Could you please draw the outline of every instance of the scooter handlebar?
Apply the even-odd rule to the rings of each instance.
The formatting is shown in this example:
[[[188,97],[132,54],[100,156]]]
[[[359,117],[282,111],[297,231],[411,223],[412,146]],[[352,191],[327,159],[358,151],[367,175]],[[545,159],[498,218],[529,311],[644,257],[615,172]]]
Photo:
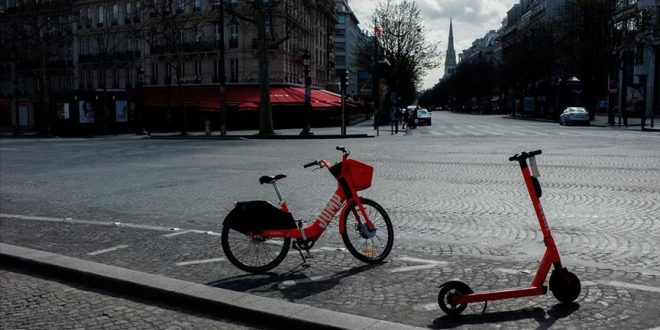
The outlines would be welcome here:
[[[508,159],[510,160],[508,161],[520,161],[525,160],[531,157],[533,157],[542,153],[542,150],[534,150],[536,151],[522,152],[520,154],[516,154]]]

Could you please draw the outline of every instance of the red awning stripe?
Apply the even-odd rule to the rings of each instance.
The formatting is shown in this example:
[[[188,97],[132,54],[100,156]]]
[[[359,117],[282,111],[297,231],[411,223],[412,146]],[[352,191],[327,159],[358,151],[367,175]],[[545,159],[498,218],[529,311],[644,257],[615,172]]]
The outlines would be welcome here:
[[[183,94],[185,106],[196,106],[205,110],[220,110],[219,86],[200,86],[198,87],[186,87]],[[243,109],[257,109],[260,102],[260,90],[258,85],[237,85],[235,86],[227,86],[226,95],[226,104],[231,107],[237,107]],[[146,106],[171,106],[175,107],[181,104],[181,92],[178,87],[174,86],[168,90],[164,88],[148,88],[144,90],[144,101]],[[294,86],[271,86],[270,93],[270,102],[274,105],[303,105],[305,100],[305,88]],[[341,95],[324,90],[311,89],[311,102],[312,108],[326,108],[339,107],[341,103]],[[356,106],[347,101],[347,106]]]

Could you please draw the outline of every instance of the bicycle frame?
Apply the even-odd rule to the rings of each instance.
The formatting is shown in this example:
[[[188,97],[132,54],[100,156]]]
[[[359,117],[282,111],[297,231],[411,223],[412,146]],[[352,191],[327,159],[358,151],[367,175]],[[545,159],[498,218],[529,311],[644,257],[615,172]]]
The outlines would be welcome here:
[[[364,208],[359,196],[350,181],[346,179],[347,175],[347,167],[342,166],[340,175],[337,179],[337,189],[322,211],[316,218],[312,224],[303,228],[280,230],[265,230],[255,235],[262,237],[286,237],[296,239],[314,240],[319,238],[336,215],[341,210],[339,218],[340,223],[339,226],[340,234],[343,233],[344,214],[348,211],[349,205],[356,204],[362,217],[369,229],[373,229],[374,227]],[[274,185],[280,202],[280,209],[289,213],[289,208],[276,185]],[[331,165],[325,160],[320,160],[318,165],[330,169]],[[343,153],[342,158],[342,163],[348,159],[348,153]],[[357,214],[356,218],[360,219]]]

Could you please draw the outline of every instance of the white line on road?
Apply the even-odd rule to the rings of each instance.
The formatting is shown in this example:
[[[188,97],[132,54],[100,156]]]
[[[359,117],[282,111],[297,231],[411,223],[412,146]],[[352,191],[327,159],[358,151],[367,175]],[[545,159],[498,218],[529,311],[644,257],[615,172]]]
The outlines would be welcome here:
[[[163,235],[163,237],[172,237],[177,236],[183,234],[189,233],[206,234],[214,236],[221,236],[221,234],[210,231],[207,231],[190,229],[188,230],[184,230],[169,234]]]
[[[279,284],[281,286],[292,286],[298,284],[306,283],[325,280],[333,277],[333,275],[321,275],[317,276],[314,276],[306,278],[295,280],[288,280],[284,281]]]
[[[179,262],[175,264],[178,266],[181,266],[199,264],[209,263],[225,261],[227,259],[220,257],[216,258],[215,258],[196,260],[183,262]]]
[[[393,273],[418,270],[427,269],[442,265],[447,265],[449,262],[424,259],[415,258],[407,257],[402,257],[397,260],[399,260],[418,263],[422,263],[424,265],[419,265],[403,267],[393,268],[395,269],[388,270],[388,272]]]
[[[651,286],[635,284],[623,282],[615,281],[595,281],[596,283],[608,286],[612,286],[616,287],[623,288],[638,290],[650,292],[660,293],[660,288]]]
[[[93,256],[97,255],[122,249],[129,247],[128,245],[119,245],[114,247],[113,247],[97,251],[88,253],[88,255],[92,255]]]
[[[63,218],[59,217],[52,217],[34,216],[20,215],[8,214],[0,213],[0,217],[5,218],[26,220],[39,221],[60,222],[64,223],[85,224],[112,226],[126,227],[140,229],[144,229],[160,231],[172,231],[172,228],[168,227],[145,225],[134,224],[128,223],[121,223],[102,221],[97,221],[74,219],[67,217]]]

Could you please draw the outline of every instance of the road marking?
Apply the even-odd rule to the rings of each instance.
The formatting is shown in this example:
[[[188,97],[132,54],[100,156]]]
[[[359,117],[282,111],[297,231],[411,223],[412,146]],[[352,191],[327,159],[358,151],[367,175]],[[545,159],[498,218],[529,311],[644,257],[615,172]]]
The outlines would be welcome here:
[[[425,259],[414,258],[408,257],[402,257],[397,259],[399,260],[418,263],[422,263],[422,265],[409,266],[405,267],[398,267],[387,271],[393,273],[411,271],[418,270],[427,269],[442,265],[446,265],[449,263],[445,261],[440,261]]]
[[[215,258],[196,260],[183,262],[179,262],[175,264],[178,266],[181,266],[199,264],[209,263],[225,261],[227,259],[220,257],[216,258]]]
[[[168,227],[145,225],[134,224],[128,223],[122,223],[98,221],[75,219],[68,217],[63,218],[59,217],[54,217],[32,216],[9,214],[0,213],[0,217],[5,218],[26,220],[39,221],[60,222],[64,223],[87,224],[97,225],[112,226],[126,227],[131,228],[152,230],[159,231],[172,231],[172,228]]]
[[[306,278],[294,280],[288,280],[284,281],[279,284],[281,286],[292,286],[298,284],[307,283],[326,280],[331,278],[334,276],[332,275],[317,275],[319,276],[314,276]]]
[[[210,231],[197,230],[191,229],[187,229],[189,230],[182,230],[174,233],[163,235],[163,237],[172,237],[177,236],[183,234],[189,233],[206,234],[214,236],[221,236],[221,233],[217,233]],[[177,230],[179,230],[178,227]]]
[[[88,255],[93,255],[91,256],[99,255],[105,253],[110,252],[129,247],[128,245],[120,245],[113,247],[97,251],[88,253]]]
[[[660,288],[651,286],[636,284],[629,283],[616,281],[595,281],[596,283],[608,286],[613,286],[615,287],[631,289],[645,291],[649,292],[660,293]]]

